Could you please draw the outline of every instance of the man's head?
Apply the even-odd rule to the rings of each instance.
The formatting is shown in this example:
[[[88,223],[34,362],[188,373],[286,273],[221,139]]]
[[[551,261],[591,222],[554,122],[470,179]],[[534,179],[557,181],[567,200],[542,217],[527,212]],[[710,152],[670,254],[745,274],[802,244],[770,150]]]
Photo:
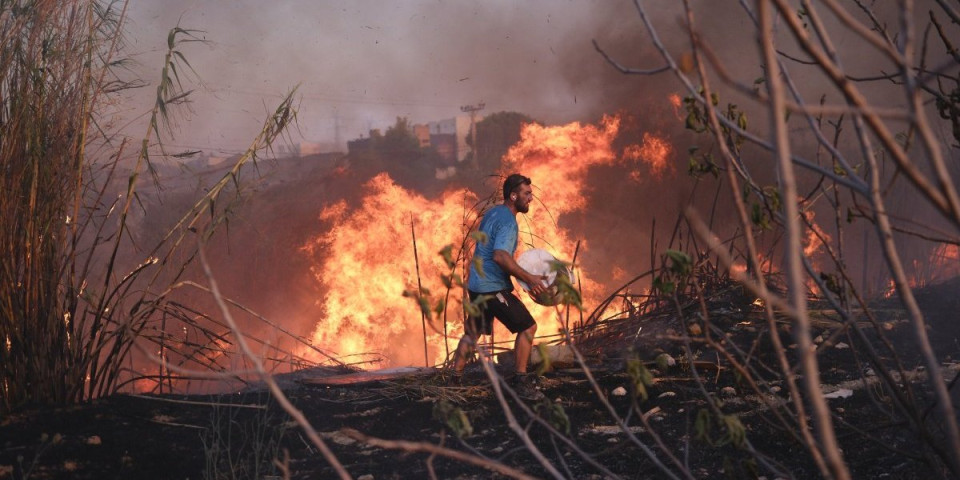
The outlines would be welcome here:
[[[531,179],[519,174],[512,174],[504,180],[503,189],[504,201],[507,206],[512,206],[515,211],[526,214],[529,210],[529,206],[533,198]]]

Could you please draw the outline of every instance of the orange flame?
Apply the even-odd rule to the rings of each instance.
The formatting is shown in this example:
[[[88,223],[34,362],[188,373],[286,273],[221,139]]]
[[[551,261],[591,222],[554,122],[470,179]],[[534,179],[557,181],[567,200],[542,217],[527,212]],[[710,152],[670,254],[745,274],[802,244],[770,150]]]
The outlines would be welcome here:
[[[925,262],[917,259],[912,260],[912,272],[907,280],[910,288],[920,288],[941,280],[960,274],[960,247],[954,244],[942,243],[932,250]],[[891,279],[883,294],[884,298],[889,298],[896,294],[895,282]]]
[[[312,270],[324,293],[320,301],[325,317],[316,323],[312,341],[317,347],[341,355],[382,354],[389,365],[410,365],[423,363],[423,333],[420,310],[414,301],[401,295],[404,290],[417,290],[417,277],[411,237],[411,219],[416,227],[421,283],[433,293],[445,292],[439,277],[449,272],[437,252],[449,244],[460,245],[467,234],[465,228],[476,218],[469,208],[477,202],[478,195],[463,191],[447,192],[434,202],[396,185],[387,174],[380,174],[366,184],[363,206],[352,212],[344,202],[323,209],[321,220],[332,225],[328,232],[318,236],[303,249],[318,259]],[[528,248],[545,248],[561,260],[571,261],[577,249],[576,235],[562,228],[556,220],[566,214],[585,210],[586,172],[594,166],[620,164],[627,160],[665,161],[664,154],[646,153],[636,158],[619,158],[612,144],[620,129],[620,117],[604,117],[598,125],[571,124],[560,126],[524,125],[520,139],[503,158],[503,174],[519,172],[532,178],[536,200],[528,214],[519,214],[520,236],[517,254]],[[445,336],[443,324],[428,329],[428,363],[441,363],[462,334],[461,291],[451,292]],[[538,338],[561,332],[562,320],[555,309],[534,304],[524,295],[520,295],[538,321]],[[577,272],[586,307],[597,302],[601,288],[582,271]],[[669,145],[649,135],[643,142],[669,153]],[[511,337],[497,326],[495,336],[498,340]],[[581,240],[579,254],[589,254],[589,245]]]
[[[648,165],[650,172],[655,179],[661,179],[665,171],[674,172],[673,164],[668,161],[670,158],[673,150],[671,145],[664,139],[645,132],[643,136],[643,145],[630,145],[624,151],[624,155],[625,159],[644,162]],[[631,173],[631,178],[637,181],[641,181],[643,177],[639,171],[635,170]]]
[[[381,173],[365,185],[366,193],[362,206],[357,211],[348,211],[346,204],[342,202],[324,209],[320,219],[333,223],[333,228],[304,247],[308,253],[323,257],[323,261],[312,268],[315,278],[327,291],[321,301],[326,318],[317,323],[313,335],[313,344],[341,355],[383,354],[390,365],[423,364],[423,331],[420,311],[413,300],[403,297],[404,290],[417,291],[417,264],[414,257],[411,220],[416,231],[421,283],[429,291],[442,292],[439,275],[449,273],[437,253],[445,246],[463,238],[462,225],[476,199],[471,193],[462,191],[446,192],[437,204],[397,186],[387,174]],[[442,334],[428,326],[429,363],[445,356]]]
[[[808,210],[803,213],[812,228],[808,231],[803,251],[804,255],[809,258],[821,249],[826,243],[831,241],[831,236],[826,233],[815,221],[815,212]]]

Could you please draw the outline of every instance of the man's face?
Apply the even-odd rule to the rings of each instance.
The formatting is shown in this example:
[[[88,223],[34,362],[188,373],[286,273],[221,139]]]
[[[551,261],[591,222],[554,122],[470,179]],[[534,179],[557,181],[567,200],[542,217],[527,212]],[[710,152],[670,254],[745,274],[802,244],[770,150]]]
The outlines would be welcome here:
[[[533,191],[531,185],[522,184],[517,188],[516,193],[517,197],[514,203],[516,210],[521,213],[528,213],[530,205],[533,199]]]

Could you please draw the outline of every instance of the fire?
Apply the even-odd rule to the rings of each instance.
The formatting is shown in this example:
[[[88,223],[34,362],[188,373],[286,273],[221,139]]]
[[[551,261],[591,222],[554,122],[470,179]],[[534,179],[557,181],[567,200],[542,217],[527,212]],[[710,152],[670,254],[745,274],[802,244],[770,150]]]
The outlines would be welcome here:
[[[446,192],[439,200],[431,200],[396,185],[387,174],[379,174],[365,185],[363,205],[354,211],[344,202],[324,208],[320,217],[331,228],[302,248],[316,260],[312,270],[321,288],[324,318],[317,322],[312,336],[315,346],[340,355],[382,355],[388,365],[419,365],[424,363],[424,337],[420,311],[415,302],[401,294],[406,290],[417,290],[417,277],[410,222],[415,226],[419,256],[420,282],[435,295],[445,292],[439,276],[449,273],[438,253],[445,245],[462,245],[477,213],[470,210],[481,196],[467,191]],[[557,220],[566,214],[580,213],[586,208],[587,171],[594,166],[621,164],[628,161],[665,162],[671,148],[653,135],[645,136],[640,157],[619,157],[612,143],[620,130],[620,117],[608,116],[597,125],[570,124],[561,126],[524,125],[520,139],[503,158],[501,175],[518,172],[532,178],[536,199],[528,214],[519,214],[520,236],[517,254],[528,248],[545,248],[561,260],[571,261],[580,241],[579,256],[589,255],[589,243],[559,225]],[[453,349],[462,332],[461,290],[453,289],[447,309],[447,325],[427,326],[428,363],[440,364]],[[538,306],[521,294],[538,323],[538,338],[554,335],[566,326],[555,308]],[[600,299],[601,287],[589,278],[589,272],[577,271],[586,309]],[[498,326],[494,333],[496,340],[513,339]]]
[[[674,107],[674,113],[677,119],[682,121],[684,117],[681,113],[682,104],[682,100],[679,94],[674,93],[668,96],[670,104]]]
[[[440,275],[448,273],[438,253],[444,246],[463,238],[462,225],[477,197],[462,191],[448,192],[436,203],[396,185],[388,175],[381,173],[366,184],[363,206],[351,212],[344,202],[325,208],[320,219],[334,226],[303,248],[306,252],[323,260],[312,268],[315,277],[326,293],[321,301],[326,318],[317,323],[313,335],[314,344],[342,356],[382,354],[390,365],[423,365],[423,327],[419,308],[412,300],[402,295],[404,290],[417,290],[417,268],[413,248],[413,234],[416,233],[421,284],[432,292],[441,293],[444,289],[439,280]],[[427,326],[428,362],[442,361],[446,352],[441,328]],[[450,306],[454,313],[459,307]]]
[[[627,159],[644,162],[649,168],[651,175],[656,179],[661,179],[665,171],[673,172],[673,164],[669,162],[672,152],[672,147],[665,139],[655,136],[646,131],[643,136],[643,141],[642,145],[630,145],[624,151],[624,157]],[[644,177],[637,169],[631,172],[631,178],[637,181],[641,181]]]
[[[955,276],[960,274],[960,246],[953,244],[948,244],[944,243],[937,246],[931,254],[927,264],[930,271],[928,275],[930,281],[934,281]]]
[[[620,265],[615,265],[612,270],[612,277],[614,281],[622,281],[627,279],[627,273]]]
[[[525,125],[521,132],[521,140],[508,151],[503,160],[504,172],[518,171],[533,179],[535,195],[539,198],[539,205],[532,206],[530,215],[535,225],[551,224],[550,212],[555,217],[565,213],[581,210],[585,207],[584,191],[587,171],[592,166],[616,164],[618,159],[611,144],[620,130],[620,117],[610,116],[603,118],[599,126],[585,125],[575,122],[567,125],[550,127],[533,124]],[[535,208],[545,205],[550,211],[543,208]]]
[[[808,210],[803,213],[812,228],[809,229],[804,243],[803,252],[806,257],[811,257],[827,243],[831,241],[831,237],[815,222],[815,212]]]
[[[916,258],[911,262],[912,272],[907,279],[908,284],[910,288],[920,288],[944,279],[960,274],[960,247],[954,244],[942,243],[933,249],[924,262]],[[891,278],[883,294],[883,298],[889,298],[897,294],[894,282]]]

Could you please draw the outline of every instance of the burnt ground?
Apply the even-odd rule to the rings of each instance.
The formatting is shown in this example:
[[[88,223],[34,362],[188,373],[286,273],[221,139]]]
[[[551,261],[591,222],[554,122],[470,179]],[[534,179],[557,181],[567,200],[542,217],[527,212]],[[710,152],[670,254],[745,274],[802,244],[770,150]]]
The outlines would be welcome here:
[[[526,402],[547,419],[591,459],[553,437],[511,398],[506,402],[544,456],[568,478],[605,478],[594,463],[623,478],[666,478],[644,451],[670,462],[631,408],[635,390],[626,362],[632,356],[630,343],[656,379],[646,388],[647,400],[637,400],[652,430],[696,478],[817,478],[821,476],[802,445],[778,422],[768,405],[786,400],[786,390],[774,372],[763,373],[770,387],[766,405],[707,345],[692,345],[702,385],[694,380],[690,364],[663,365],[652,361],[661,352],[684,359],[676,333],[681,327],[669,316],[634,319],[644,325],[642,333],[625,342],[637,325],[626,322],[594,338],[589,357],[599,389],[619,416],[626,419],[636,440],[630,439],[615,423],[580,369],[562,365],[545,374],[542,387],[548,403]],[[0,421],[0,479],[126,479],[283,478],[271,461],[287,451],[290,478],[336,478],[334,471],[301,430],[263,389],[252,388],[232,395],[140,397],[120,394],[82,405],[21,411]],[[354,440],[343,429],[352,429],[372,437],[437,445],[504,464],[536,477],[550,477],[510,427],[498,399],[478,366],[458,381],[440,372],[422,372],[347,385],[324,385],[302,381],[322,377],[324,372],[310,371],[279,379],[292,403],[301,410],[353,478],[375,479],[430,478],[432,470],[437,478],[506,478],[481,467],[427,454],[383,448]],[[855,478],[927,479],[945,475],[920,460],[919,440],[901,420],[888,415],[890,394],[878,386],[863,387],[875,374],[857,353],[857,339],[844,333],[835,322],[814,312],[820,343],[823,392],[853,392],[849,397],[828,399],[845,458]],[[956,280],[917,292],[930,322],[931,338],[948,375],[957,375],[960,282]],[[770,343],[763,334],[766,324],[755,308],[728,304],[711,305],[713,326],[739,344],[755,348],[754,362],[772,361]],[[907,322],[895,299],[877,304],[878,328],[894,340],[906,369],[923,376]],[[743,424],[746,442],[739,444],[709,416],[703,388],[731,421]],[[447,420],[463,413],[473,429],[460,440]],[[927,384],[918,381],[914,390],[920,405],[930,405]],[[788,325],[781,325],[788,352],[794,351]],[[561,405],[564,415],[553,414],[549,405]],[[936,424],[935,413],[928,413],[929,424]]]

